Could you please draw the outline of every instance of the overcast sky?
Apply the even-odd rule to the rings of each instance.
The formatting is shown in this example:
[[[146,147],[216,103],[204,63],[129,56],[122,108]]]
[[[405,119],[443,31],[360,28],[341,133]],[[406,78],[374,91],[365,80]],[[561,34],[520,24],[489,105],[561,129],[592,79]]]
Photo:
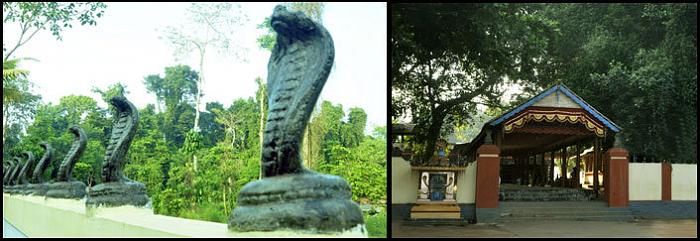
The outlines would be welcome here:
[[[13,57],[31,57],[39,61],[23,61],[19,68],[30,70],[29,79],[34,85],[33,91],[42,96],[44,103],[57,103],[61,97],[69,95],[86,95],[95,98],[102,107],[106,106],[98,95],[91,92],[93,86],[103,89],[118,82],[126,85],[129,92],[127,96],[139,109],[155,101],[155,96],[148,93],[142,82],[144,77],[151,74],[164,75],[164,67],[184,63],[198,70],[198,56],[194,54],[178,63],[174,60],[172,47],[159,38],[164,27],[183,23],[185,10],[191,3],[108,3],[105,15],[97,20],[97,26],[76,26],[62,31],[63,41],[56,40],[47,29],[39,33],[25,45],[16,51]],[[335,46],[335,66],[321,94],[320,99],[342,104],[346,111],[352,107],[362,107],[368,114],[368,131],[375,125],[386,125],[387,104],[387,26],[386,3],[326,3],[323,15],[323,23],[332,36]],[[255,77],[267,77],[267,64],[270,52],[259,48],[256,39],[264,32],[255,27],[271,14],[276,3],[242,3],[241,7],[251,21],[240,27],[239,40],[241,45],[247,48],[246,62],[213,54],[206,57],[203,107],[205,102],[216,101],[228,106],[237,98],[246,98],[254,95],[256,90]],[[3,42],[5,46],[14,46],[19,35],[18,28],[16,24],[3,24]]]

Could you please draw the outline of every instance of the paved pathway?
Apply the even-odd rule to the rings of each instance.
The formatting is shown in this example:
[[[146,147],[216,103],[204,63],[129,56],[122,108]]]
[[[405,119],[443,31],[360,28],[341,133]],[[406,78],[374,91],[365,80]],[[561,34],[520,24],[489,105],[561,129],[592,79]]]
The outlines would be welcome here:
[[[26,237],[26,236],[9,223],[3,218],[3,238],[10,237],[14,238],[21,237]]]
[[[424,226],[404,225],[399,221],[392,221],[392,237],[399,237],[697,237],[697,219],[688,220],[641,220],[634,222],[576,221],[556,221],[522,222],[507,223],[495,225],[440,226]]]

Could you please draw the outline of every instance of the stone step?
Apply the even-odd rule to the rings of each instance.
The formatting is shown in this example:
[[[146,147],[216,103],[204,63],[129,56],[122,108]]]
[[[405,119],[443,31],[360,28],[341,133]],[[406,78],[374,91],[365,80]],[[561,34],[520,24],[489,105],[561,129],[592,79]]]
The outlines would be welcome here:
[[[500,195],[500,197],[510,198],[529,197],[586,197],[591,196],[593,195],[577,194],[548,194],[544,195],[540,194],[521,194],[517,195]]]
[[[516,207],[539,208],[554,208],[558,207],[567,208],[574,207],[578,208],[589,207],[597,207],[608,208],[608,204],[606,202],[598,201],[567,201],[545,202],[526,202],[508,201],[503,202],[499,202],[500,208]]]
[[[575,209],[567,208],[569,209],[564,208],[542,209],[529,209],[507,208],[501,208],[500,211],[502,213],[526,214],[546,214],[573,213],[596,212],[601,212],[608,213],[606,212],[617,213],[625,213],[631,211],[624,209],[613,209],[591,208],[579,208]]]
[[[548,211],[544,212],[521,210],[516,210],[512,211],[508,210],[503,210],[500,212],[501,217],[556,217],[563,216],[561,217],[570,216],[608,216],[631,215],[631,211],[620,211],[598,210],[592,210],[578,211],[580,210],[572,211]]]
[[[523,192],[521,193],[499,193],[499,195],[511,196],[524,195],[592,195],[592,192],[591,194],[585,193],[554,193],[536,192]]]
[[[570,197],[523,197],[521,198],[513,198],[499,199],[499,201],[524,201],[531,202],[552,201],[585,201],[594,200],[590,198],[586,198],[580,197],[582,198]]]
[[[586,201],[591,200],[595,197],[592,195],[580,193],[570,194],[551,194],[529,193],[516,194],[510,193],[502,193],[499,197],[499,201],[520,201],[518,200],[527,201],[535,201],[539,200],[544,201],[554,201],[558,200],[565,201],[563,200],[580,201]]]
[[[549,220],[561,220],[584,221],[632,221],[634,220],[633,216],[629,215],[612,215],[608,216],[569,216],[565,217],[561,216],[553,217],[510,217],[498,218],[496,222],[535,222],[540,221],[544,219]]]
[[[558,193],[556,192],[563,193],[571,193],[586,192],[590,190],[572,189],[568,189],[548,190],[537,190],[535,189],[531,190],[527,189],[507,190],[502,189],[498,191],[501,192],[516,193],[525,192],[544,193]]]
[[[453,204],[449,205],[441,204],[425,204],[412,207],[410,214],[411,219],[459,219],[461,215],[460,214],[460,206]]]
[[[507,201],[505,202],[499,202],[500,216],[497,220],[499,222],[531,221],[546,220],[572,220],[595,221],[632,221],[634,218],[630,210],[626,208],[610,208],[606,202],[598,201],[565,201],[543,202],[513,201]]]
[[[412,207],[411,211],[416,212],[429,212],[433,211],[440,212],[447,212],[454,211],[458,212],[462,209],[457,205],[440,205],[430,204],[426,204],[424,205],[417,205],[413,207]]]
[[[505,191],[588,191],[587,189],[569,188],[539,188],[531,187],[529,188],[523,187],[519,188],[501,188],[498,190]]]
[[[576,198],[517,198],[519,199],[514,199],[498,200],[501,201],[525,201],[532,202],[551,201],[587,201],[592,199]]]
[[[460,219],[461,216],[460,212],[411,212],[410,214],[410,218],[413,219]]]
[[[561,193],[556,194],[552,194],[546,193],[548,194],[532,193],[523,193],[519,194],[499,194],[499,196],[504,197],[511,197],[530,196],[538,196],[542,197],[553,196],[594,196],[591,194],[572,193],[570,194],[559,194]]]
[[[471,224],[470,221],[468,221],[460,219],[410,219],[402,221],[402,224],[412,226],[421,226],[423,227],[427,225],[438,226],[465,226]]]

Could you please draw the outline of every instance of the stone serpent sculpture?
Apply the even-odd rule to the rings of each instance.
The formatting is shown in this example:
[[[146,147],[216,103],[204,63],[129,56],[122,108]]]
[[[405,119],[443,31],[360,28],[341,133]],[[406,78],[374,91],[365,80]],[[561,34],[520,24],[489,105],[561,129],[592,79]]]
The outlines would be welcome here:
[[[264,177],[268,177],[290,173],[298,173],[306,171],[302,165],[302,160],[300,155],[302,136],[311,113],[330,72],[334,59],[334,48],[331,36],[323,26],[317,24],[300,12],[288,12],[284,7],[278,6],[275,10],[270,20],[273,28],[277,33],[276,43],[268,64],[268,103],[269,109],[266,126],[264,132],[262,165]]]
[[[64,159],[61,163],[56,177],[56,181],[61,182],[67,182],[72,181],[72,172],[76,163],[84,151],[87,143],[87,139],[83,129],[76,125],[73,126],[68,129],[74,136],[74,140],[72,145]]]
[[[4,161],[4,165],[5,167],[3,173],[3,186],[5,186],[8,184],[7,181],[9,174],[13,168],[15,161],[13,157],[12,159],[6,160]]]
[[[3,185],[5,180],[4,178],[6,175],[11,161],[9,160],[3,160]]]
[[[34,170],[32,177],[30,181],[33,183],[43,183],[44,181],[43,176],[44,172],[48,167],[49,163],[50,164],[53,157],[53,149],[52,149],[50,144],[46,142],[41,142],[40,145],[45,151],[44,154],[38,163],[35,169]]]
[[[118,96],[110,99],[109,103],[117,110],[113,127],[102,168],[102,183],[89,189],[86,203],[89,205],[97,205],[116,206],[127,205],[142,206],[147,204],[150,200],[146,194],[146,189],[144,184],[131,180],[123,175],[123,171],[124,167],[127,162],[127,152],[138,128],[139,114],[135,106],[123,96]]]
[[[9,165],[8,166],[6,173],[4,173],[3,182],[5,186],[10,186],[11,184],[11,177],[12,177],[14,173],[16,168],[21,164],[21,160],[19,157],[15,156],[12,159],[8,160]]]
[[[326,29],[300,12],[287,11],[284,6],[276,6],[271,19],[271,26],[277,33],[276,44],[272,52],[268,65],[268,105],[269,109],[266,126],[264,130],[261,164],[262,179],[248,183],[239,191],[238,204],[229,218],[229,229],[236,231],[268,231],[284,229],[302,230],[316,232],[338,232],[357,227],[363,223],[361,211],[358,205],[351,201],[352,192],[347,182],[340,177],[316,173],[303,167],[301,155],[302,137],[314,106],[327,79],[334,61],[334,48],[332,38]]]
[[[21,170],[19,174],[17,184],[22,185],[24,185],[29,184],[29,180],[27,176],[29,172],[35,165],[36,161],[32,152],[28,151],[21,153],[28,158],[25,164]]]
[[[12,158],[15,160],[12,170],[10,170],[7,182],[7,184],[12,186],[15,185],[16,185],[17,176],[18,176],[20,170],[24,164],[24,163],[21,157],[16,156]]]
[[[132,103],[128,101],[123,97],[115,97],[110,100],[110,104],[116,108],[118,113],[117,120],[112,131],[106,153],[102,171],[102,180],[105,182],[123,182],[132,181],[123,175],[123,168],[126,163],[126,159],[125,157],[132,140],[136,133],[138,126],[139,115],[137,110]]]
[[[23,193],[26,194],[41,195],[45,195],[48,187],[46,183],[44,183],[43,176],[44,172],[50,163],[53,156],[53,152],[51,146],[46,142],[41,141],[39,145],[44,149],[44,153],[42,157],[38,162],[35,167],[33,172],[26,189]]]
[[[75,165],[85,150],[87,142],[87,137],[83,129],[77,125],[73,125],[68,129],[74,136],[74,140],[63,161],[59,165],[56,177],[55,182],[48,184],[45,194],[48,197],[78,199],[84,197],[86,193],[85,189],[86,185],[80,181],[73,180],[72,173]],[[43,194],[43,190],[33,193],[39,195]]]

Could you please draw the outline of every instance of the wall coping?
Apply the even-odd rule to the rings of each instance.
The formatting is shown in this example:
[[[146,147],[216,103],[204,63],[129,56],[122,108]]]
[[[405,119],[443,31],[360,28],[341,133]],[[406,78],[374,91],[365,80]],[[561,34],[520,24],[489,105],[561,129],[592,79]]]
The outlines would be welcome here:
[[[221,223],[196,220],[153,214],[152,209],[131,206],[111,207],[86,207],[85,200],[57,199],[40,196],[10,195],[3,192],[3,217],[16,228],[30,237],[58,236],[69,237],[133,237],[137,236],[146,237],[368,237],[365,226],[361,225],[341,233],[333,233],[321,234],[288,230],[284,231],[264,232],[237,232],[229,231],[226,223]]]

